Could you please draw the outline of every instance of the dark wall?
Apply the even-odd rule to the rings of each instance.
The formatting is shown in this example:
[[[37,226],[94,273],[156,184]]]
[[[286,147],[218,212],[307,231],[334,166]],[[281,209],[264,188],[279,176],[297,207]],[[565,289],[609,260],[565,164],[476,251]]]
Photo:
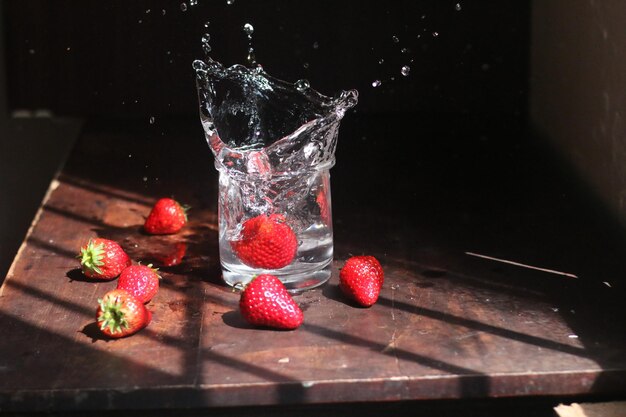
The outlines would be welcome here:
[[[9,107],[13,109],[51,109],[55,114],[90,117],[107,116],[143,117],[192,114],[196,112],[196,101],[191,61],[202,56],[201,39],[208,20],[214,57],[228,64],[245,62],[248,41],[241,28],[246,22],[254,25],[253,43],[258,60],[271,75],[293,81],[306,77],[317,90],[330,95],[340,89],[357,88],[361,94],[358,112],[412,112],[524,117],[526,112],[529,6],[525,1],[504,2],[482,1],[414,0],[371,3],[353,0],[339,1],[235,0],[230,6],[226,0],[200,0],[194,5],[170,0],[142,1],[3,0]],[[406,78],[399,73],[403,64],[412,67]],[[370,85],[378,78],[384,82],[378,89]]]
[[[550,144],[571,170],[572,176],[577,176],[614,216],[620,220],[622,226],[626,226],[626,123],[625,116],[626,112],[626,33],[623,29],[626,18],[626,2],[589,2],[581,0],[534,1],[532,36],[535,41],[532,55],[533,93],[531,100],[531,119],[533,130]]]

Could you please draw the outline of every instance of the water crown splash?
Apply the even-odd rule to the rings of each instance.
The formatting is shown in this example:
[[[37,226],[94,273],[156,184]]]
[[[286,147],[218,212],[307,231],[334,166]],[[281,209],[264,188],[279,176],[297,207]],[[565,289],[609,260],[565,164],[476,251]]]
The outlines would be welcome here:
[[[320,164],[333,165],[339,124],[346,111],[357,104],[358,94],[357,90],[343,91],[334,97],[328,97],[311,88],[304,79],[291,83],[271,77],[259,66],[252,68],[237,64],[228,68],[208,57],[203,60],[194,61],[201,119],[207,141],[216,158],[216,166],[248,174],[247,166],[251,153],[257,158],[260,150],[267,160],[269,172],[274,174],[292,172],[314,167]]]

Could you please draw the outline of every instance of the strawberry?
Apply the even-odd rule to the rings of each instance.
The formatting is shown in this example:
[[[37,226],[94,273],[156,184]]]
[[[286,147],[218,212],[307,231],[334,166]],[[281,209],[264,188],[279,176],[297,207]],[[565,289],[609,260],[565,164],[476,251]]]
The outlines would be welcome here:
[[[254,268],[273,269],[279,269],[291,263],[295,256],[298,244],[296,236],[291,227],[287,224],[283,215],[273,214],[271,215],[261,215],[248,219],[243,223],[239,239],[231,241],[231,247],[240,260],[247,265]]]
[[[154,205],[145,222],[143,227],[145,232],[149,234],[172,234],[178,232],[187,222],[187,218],[186,209],[176,201],[170,198],[161,198]]]
[[[357,302],[361,306],[368,307],[374,304],[377,300],[384,281],[384,273],[382,267],[377,259],[372,256],[353,256],[347,260],[340,272],[340,287],[345,295]]]
[[[119,289],[115,289],[106,293],[102,299],[98,300],[99,305],[96,314],[96,319],[102,333],[112,338],[119,338],[131,335],[146,327],[150,323],[152,316],[151,312],[146,308],[144,304],[126,290]]]
[[[160,277],[155,269],[150,265],[136,265],[130,266],[123,270],[118,280],[117,288],[125,290],[137,298],[140,302],[145,303],[149,302],[154,297],[158,291]]]
[[[302,311],[293,299],[282,282],[276,276],[268,274],[262,274],[253,278],[245,287],[241,294],[239,306],[241,314],[249,323],[254,325],[288,330],[297,328],[303,323],[303,315]]]
[[[91,240],[81,248],[79,256],[82,270],[85,275],[90,278],[101,279],[111,279],[117,277],[127,266],[131,265],[131,259],[117,242],[102,238],[89,239]]]

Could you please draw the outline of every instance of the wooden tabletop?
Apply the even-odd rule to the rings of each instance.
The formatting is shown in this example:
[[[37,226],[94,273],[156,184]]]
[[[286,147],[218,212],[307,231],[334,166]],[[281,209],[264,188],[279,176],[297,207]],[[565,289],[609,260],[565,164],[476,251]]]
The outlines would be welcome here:
[[[523,144],[522,135],[504,123],[489,133],[466,124],[411,130],[411,120],[348,116],[341,131],[337,165],[331,170],[336,252],[330,283],[294,297],[304,311],[304,324],[295,331],[256,330],[245,323],[238,312],[238,295],[221,282],[217,247],[216,196],[217,174],[197,120],[143,122],[113,121],[89,123],[60,174],[55,179],[0,291],[0,411],[25,411],[213,407],[515,397],[613,395],[626,394],[626,335],[623,302],[625,269],[623,237],[608,215],[532,147]],[[76,256],[82,243],[95,235],[117,240],[135,261],[159,263],[160,256],[184,245],[187,251],[181,265],[160,268],[163,279],[158,295],[148,305],[154,321],[133,337],[112,341],[101,338],[95,324],[96,301],[117,282],[91,282],[81,274]],[[346,301],[337,288],[338,269],[353,254],[372,254],[382,262],[386,281],[379,300],[372,308],[359,308]],[[140,229],[152,203],[160,196],[173,196],[191,206],[189,225],[176,236],[147,236]],[[415,150],[405,151],[390,146],[395,134],[415,134]]]

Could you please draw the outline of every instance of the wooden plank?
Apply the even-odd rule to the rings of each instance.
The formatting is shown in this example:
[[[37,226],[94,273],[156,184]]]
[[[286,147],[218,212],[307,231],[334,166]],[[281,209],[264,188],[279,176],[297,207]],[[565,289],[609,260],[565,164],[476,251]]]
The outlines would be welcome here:
[[[253,405],[318,404],[369,401],[467,399],[624,393],[626,382],[626,343],[617,282],[611,287],[594,280],[578,279],[470,256],[455,246],[418,241],[414,234],[423,226],[408,208],[396,207],[381,211],[379,206],[364,207],[355,200],[336,198],[336,257],[331,280],[326,286],[294,297],[306,313],[304,326],[289,332],[255,329],[245,323],[237,311],[238,295],[221,283],[217,242],[215,177],[206,148],[188,130],[180,129],[180,141],[187,140],[184,151],[166,143],[167,151],[140,153],[146,139],[129,140],[127,130],[97,126],[84,134],[46,202],[0,292],[0,409],[10,411],[212,407]],[[131,338],[113,341],[102,340],[94,325],[97,299],[116,282],[89,282],[78,272],[77,250],[91,236],[109,237],[121,243],[135,261],[150,262],[156,254],[183,243],[188,249],[182,264],[163,268],[161,291],[148,306],[155,316],[149,327]],[[385,267],[386,281],[378,303],[367,310],[347,302],[338,288],[338,270],[349,255],[364,252],[377,256]],[[192,206],[189,225],[180,234],[162,237],[144,235],[140,227],[155,197],[173,194]],[[89,156],[100,151],[119,169],[106,173],[92,171]],[[164,160],[180,161],[168,166]]]

